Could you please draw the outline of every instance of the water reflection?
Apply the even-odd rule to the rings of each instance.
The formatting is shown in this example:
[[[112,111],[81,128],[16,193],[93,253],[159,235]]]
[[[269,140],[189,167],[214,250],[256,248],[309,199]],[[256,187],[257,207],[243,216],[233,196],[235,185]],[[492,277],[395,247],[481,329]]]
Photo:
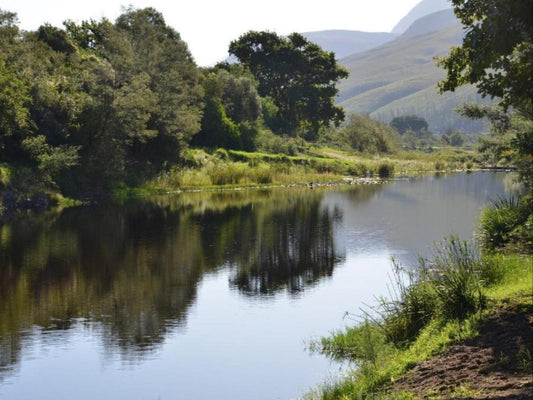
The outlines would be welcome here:
[[[347,187],[333,190],[303,189],[197,194],[159,197],[97,207],[86,207],[36,215],[0,226],[0,398],[158,398],[211,398],[288,398],[296,396],[297,389],[315,384],[327,375],[327,360],[308,358],[301,343],[312,335],[325,335],[332,329],[343,328],[342,312],[357,312],[358,308],[385,293],[391,255],[408,266],[418,255],[429,256],[427,250],[445,235],[455,233],[464,238],[471,237],[480,208],[488,201],[506,194],[504,188],[511,186],[503,174],[478,173],[395,182],[388,185]],[[66,395],[65,382],[70,383],[71,397]],[[204,386],[205,377],[217,377]]]
[[[65,331],[81,323],[97,323],[100,334],[110,349],[119,349],[126,358],[139,357],[162,342],[169,331],[185,324],[189,307],[195,302],[198,283],[206,273],[230,266],[234,272],[230,284],[246,295],[272,295],[283,290],[294,295],[332,273],[335,263],[343,258],[343,253],[335,247],[333,237],[334,224],[342,218],[340,210],[321,206],[324,191],[292,190],[160,197],[154,199],[101,206],[67,209],[60,213],[46,213],[1,226],[0,236],[0,367],[4,369],[18,362],[21,349],[24,345],[23,333],[34,326],[41,327],[33,334],[40,335],[48,331]]]

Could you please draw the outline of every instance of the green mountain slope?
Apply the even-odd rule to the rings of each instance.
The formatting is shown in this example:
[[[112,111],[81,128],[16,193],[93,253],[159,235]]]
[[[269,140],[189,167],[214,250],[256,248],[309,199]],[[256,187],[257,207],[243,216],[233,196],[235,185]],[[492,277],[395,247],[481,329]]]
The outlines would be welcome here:
[[[338,62],[350,71],[349,78],[338,83],[340,91],[337,101],[345,110],[348,115],[352,113],[369,114],[373,117],[387,123],[397,115],[415,114],[424,117],[428,122],[430,130],[437,132],[444,132],[448,130],[456,130],[481,131],[482,125],[461,118],[452,110],[464,101],[482,101],[473,87],[466,87],[454,93],[439,95],[435,84],[445,76],[444,71],[435,65],[434,57],[446,55],[452,45],[460,45],[463,35],[462,26],[458,23],[449,26],[449,14],[437,12],[416,23],[407,31],[406,35],[368,51],[343,58]],[[434,32],[425,32],[440,24],[446,28]]]

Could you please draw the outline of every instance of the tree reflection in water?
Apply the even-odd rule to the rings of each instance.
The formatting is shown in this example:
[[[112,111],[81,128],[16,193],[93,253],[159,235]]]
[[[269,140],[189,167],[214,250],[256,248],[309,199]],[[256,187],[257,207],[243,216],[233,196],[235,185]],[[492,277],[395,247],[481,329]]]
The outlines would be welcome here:
[[[21,349],[38,336],[51,332],[64,333],[53,336],[61,341],[72,327],[86,324],[99,333],[109,351],[119,351],[126,359],[138,359],[158,346],[169,332],[185,324],[189,308],[196,300],[198,283],[205,274],[231,265],[230,285],[248,296],[274,295],[282,290],[294,295],[333,273],[334,265],[345,256],[334,245],[334,224],[342,218],[340,211],[322,207],[323,190],[295,189],[291,190],[257,191],[166,196],[95,207],[74,208],[25,217],[0,226],[0,377],[19,362]]]

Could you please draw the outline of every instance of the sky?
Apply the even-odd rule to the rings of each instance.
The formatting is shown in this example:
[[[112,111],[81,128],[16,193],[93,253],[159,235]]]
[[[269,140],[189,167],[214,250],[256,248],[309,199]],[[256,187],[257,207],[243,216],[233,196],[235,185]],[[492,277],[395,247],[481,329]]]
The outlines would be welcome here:
[[[136,8],[153,7],[163,14],[166,23],[180,33],[181,37],[187,44],[197,64],[201,66],[209,66],[226,58],[229,43],[250,30],[267,30],[283,35],[295,32],[303,32],[339,29],[373,32],[390,32],[397,22],[411,10],[421,0],[264,0],[260,1],[250,0],[82,0],[1,0],[0,9],[18,13],[19,25],[23,30],[34,30],[44,23],[61,27],[63,21],[69,19],[77,22],[90,19],[100,20],[103,16],[113,21],[122,13],[122,7],[131,5]]]

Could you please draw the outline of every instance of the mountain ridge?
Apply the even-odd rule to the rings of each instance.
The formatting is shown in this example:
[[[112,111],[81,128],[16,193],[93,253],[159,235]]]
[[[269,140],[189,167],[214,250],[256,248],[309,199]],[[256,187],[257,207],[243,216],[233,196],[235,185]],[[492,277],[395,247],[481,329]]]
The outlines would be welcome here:
[[[402,18],[400,20],[390,32],[399,35],[403,33],[410,27],[412,23],[419,19],[423,17],[445,9],[451,9],[451,4],[449,0],[423,0],[414,7]]]

